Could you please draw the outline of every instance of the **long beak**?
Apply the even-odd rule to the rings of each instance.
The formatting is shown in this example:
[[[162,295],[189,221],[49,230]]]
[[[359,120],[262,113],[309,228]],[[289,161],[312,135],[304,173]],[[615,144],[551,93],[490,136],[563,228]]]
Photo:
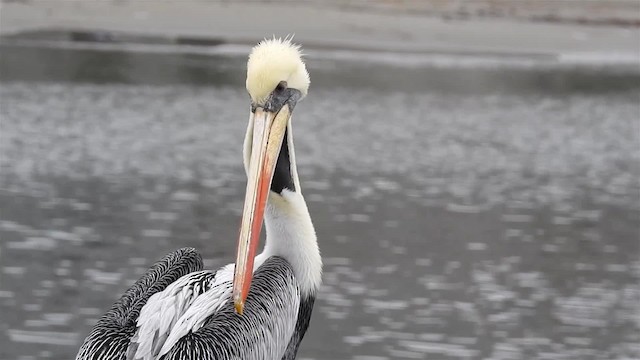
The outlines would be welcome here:
[[[233,285],[233,299],[236,312],[242,315],[246,298],[248,294],[253,274],[254,258],[258,244],[263,221],[265,207],[270,189],[274,171],[290,115],[289,106],[285,104],[277,113],[265,111],[259,107],[253,115],[253,133],[248,178],[238,244]]]

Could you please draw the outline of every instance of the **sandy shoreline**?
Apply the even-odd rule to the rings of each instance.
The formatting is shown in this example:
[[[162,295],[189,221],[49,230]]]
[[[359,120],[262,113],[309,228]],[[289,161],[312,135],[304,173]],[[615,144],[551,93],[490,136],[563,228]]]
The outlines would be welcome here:
[[[225,2],[179,1],[152,2],[116,1],[54,1],[2,2],[0,9],[0,35],[5,37],[37,30],[49,31],[64,29],[84,32],[101,31],[151,38],[187,38],[231,44],[251,44],[266,36],[295,34],[296,39],[310,49],[349,49],[409,53],[467,53],[532,55],[572,55],[620,57],[640,60],[640,30],[636,27],[602,26],[568,23],[533,22],[504,18],[454,20],[438,17],[378,11],[364,11],[325,6],[294,5],[288,2],[269,3],[255,2],[229,3]]]

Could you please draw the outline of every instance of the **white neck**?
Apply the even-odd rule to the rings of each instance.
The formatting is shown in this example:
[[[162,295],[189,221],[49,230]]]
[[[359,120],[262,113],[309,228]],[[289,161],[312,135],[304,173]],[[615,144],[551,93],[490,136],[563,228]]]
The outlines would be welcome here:
[[[291,171],[295,187],[295,191],[284,189],[281,194],[270,192],[265,212],[266,242],[263,253],[256,259],[256,263],[260,263],[270,256],[281,256],[291,264],[295,275],[298,280],[301,292],[306,295],[315,294],[320,287],[322,274],[322,262],[318,246],[316,235],[306,203],[300,189],[300,183],[297,170],[291,121],[288,122],[288,142]]]
[[[265,212],[266,238],[266,244],[261,257],[280,256],[287,260],[292,267],[299,284],[301,292],[306,295],[315,294],[321,284],[322,262],[315,232],[305,201],[299,190],[295,192],[284,189],[281,196],[271,192]]]

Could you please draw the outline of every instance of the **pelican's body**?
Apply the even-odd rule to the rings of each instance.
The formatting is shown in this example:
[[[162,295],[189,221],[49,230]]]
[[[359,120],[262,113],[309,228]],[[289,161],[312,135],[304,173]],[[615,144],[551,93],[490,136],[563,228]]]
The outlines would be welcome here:
[[[99,321],[83,344],[76,359],[110,360],[115,359],[216,359],[269,360],[294,359],[309,322],[316,294],[321,282],[322,264],[315,233],[300,187],[295,160],[290,116],[297,101],[306,95],[309,84],[309,77],[298,48],[286,40],[265,40],[254,48],[249,59],[247,73],[247,88],[252,100],[252,112],[244,143],[244,160],[248,181],[236,263],[227,265],[216,271],[203,270],[200,255],[193,249],[185,248],[168,255],[153,266]],[[266,229],[266,243],[262,254],[254,256],[264,215]]]

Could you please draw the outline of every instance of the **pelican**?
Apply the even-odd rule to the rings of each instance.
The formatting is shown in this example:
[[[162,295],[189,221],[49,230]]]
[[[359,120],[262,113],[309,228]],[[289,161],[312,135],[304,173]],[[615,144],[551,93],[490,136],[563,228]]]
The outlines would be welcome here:
[[[185,248],[169,254],[151,267],[99,320],[82,345],[76,359],[109,360],[235,359],[250,360],[294,359],[301,341],[308,327],[316,294],[321,283],[322,263],[315,232],[301,189],[295,159],[291,115],[297,103],[307,95],[310,81],[299,47],[287,39],[263,40],[252,49],[248,60],[246,86],[251,99],[250,116],[243,147],[243,161],[248,178],[239,236],[236,261],[215,271],[203,270],[201,257],[195,249]],[[264,217],[267,241],[261,254],[255,256]]]

